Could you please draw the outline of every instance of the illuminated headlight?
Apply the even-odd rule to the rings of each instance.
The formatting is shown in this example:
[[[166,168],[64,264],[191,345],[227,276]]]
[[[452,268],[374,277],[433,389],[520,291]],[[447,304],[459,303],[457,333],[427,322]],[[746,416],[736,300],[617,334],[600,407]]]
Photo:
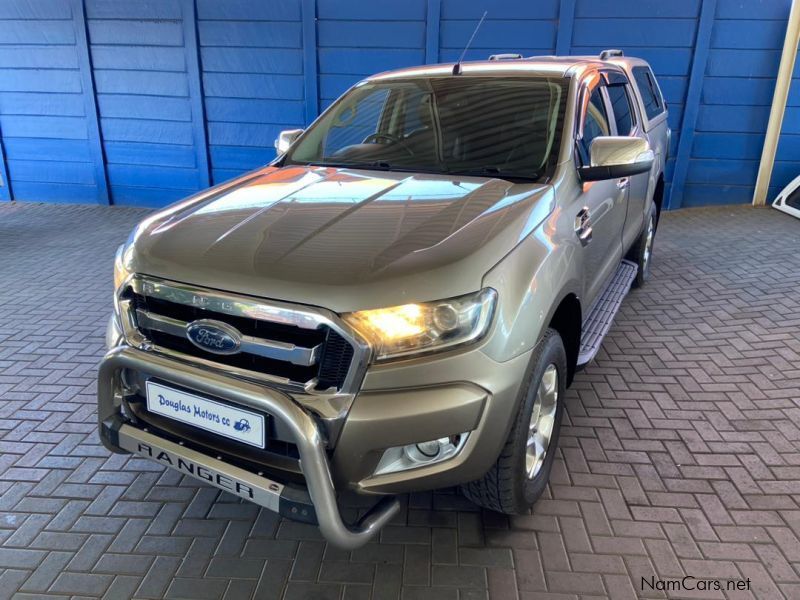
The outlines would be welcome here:
[[[114,262],[114,288],[115,292],[119,290],[130,274],[125,265],[124,254],[125,256],[125,244],[121,244],[117,249]]]
[[[485,335],[491,323],[497,296],[496,290],[486,288],[476,293],[436,302],[408,304],[382,309],[367,310],[344,314],[343,319],[368,338],[375,348],[376,359],[383,360],[436,351],[476,341]]]

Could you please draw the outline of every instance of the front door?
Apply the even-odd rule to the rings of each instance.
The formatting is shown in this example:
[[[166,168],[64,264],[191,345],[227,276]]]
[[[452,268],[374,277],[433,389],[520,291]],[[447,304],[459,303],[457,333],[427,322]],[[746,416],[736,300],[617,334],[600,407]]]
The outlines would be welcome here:
[[[590,307],[615,271],[622,257],[622,232],[625,224],[629,184],[629,178],[584,182],[578,212],[575,216],[576,233],[581,241],[584,253],[585,276],[584,298],[585,306]],[[588,166],[591,143],[596,137],[612,135],[609,113],[600,76],[589,82],[584,95],[581,121],[576,142],[578,159],[581,164]]]
[[[615,125],[616,135],[646,138],[638,121],[631,99],[633,98],[629,83],[620,75],[614,82],[606,86],[606,90],[613,114],[612,125]],[[646,172],[631,176],[629,182],[626,219],[623,234],[623,250],[631,247],[641,233],[644,223],[645,209],[650,183],[650,173]]]

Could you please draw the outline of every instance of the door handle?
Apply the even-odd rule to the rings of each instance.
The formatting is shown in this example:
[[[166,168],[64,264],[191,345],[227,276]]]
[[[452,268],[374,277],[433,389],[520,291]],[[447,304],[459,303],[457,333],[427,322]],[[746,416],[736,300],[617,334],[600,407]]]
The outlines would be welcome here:
[[[620,190],[624,190],[628,187],[630,183],[630,179],[627,177],[626,177],[619,179],[617,182],[617,186]]]
[[[591,225],[590,212],[588,207],[584,206],[577,214],[575,220],[575,231],[582,246],[586,246],[592,239],[592,229]]]

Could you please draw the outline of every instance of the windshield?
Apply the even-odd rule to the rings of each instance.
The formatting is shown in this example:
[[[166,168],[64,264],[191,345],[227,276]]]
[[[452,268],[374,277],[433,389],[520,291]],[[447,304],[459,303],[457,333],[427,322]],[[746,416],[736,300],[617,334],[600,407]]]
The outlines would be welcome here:
[[[308,130],[286,156],[284,164],[309,164],[326,166],[371,168],[497,177],[535,181],[552,174],[559,149],[567,91],[568,80],[561,78],[515,78],[451,76],[439,78],[420,78],[365,83],[350,90]]]

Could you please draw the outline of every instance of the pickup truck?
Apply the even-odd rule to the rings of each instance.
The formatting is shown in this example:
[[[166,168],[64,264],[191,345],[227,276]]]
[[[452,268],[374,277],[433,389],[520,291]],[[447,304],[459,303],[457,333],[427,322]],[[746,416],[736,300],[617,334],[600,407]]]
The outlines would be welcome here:
[[[406,68],[369,77],[351,88],[306,129],[281,132],[274,162],[145,217],[116,253],[114,311],[107,330],[108,351],[98,370],[99,437],[110,451],[141,455],[289,518],[317,525],[330,544],[351,549],[368,542],[398,511],[400,493],[455,486],[484,508],[510,514],[527,512],[545,489],[556,453],[566,388],[595,354],[629,288],[646,282],[664,190],[664,168],[669,142],[666,105],[648,63],[609,50],[597,57],[495,57],[491,60]],[[361,519],[346,518],[342,497],[359,495]]]

